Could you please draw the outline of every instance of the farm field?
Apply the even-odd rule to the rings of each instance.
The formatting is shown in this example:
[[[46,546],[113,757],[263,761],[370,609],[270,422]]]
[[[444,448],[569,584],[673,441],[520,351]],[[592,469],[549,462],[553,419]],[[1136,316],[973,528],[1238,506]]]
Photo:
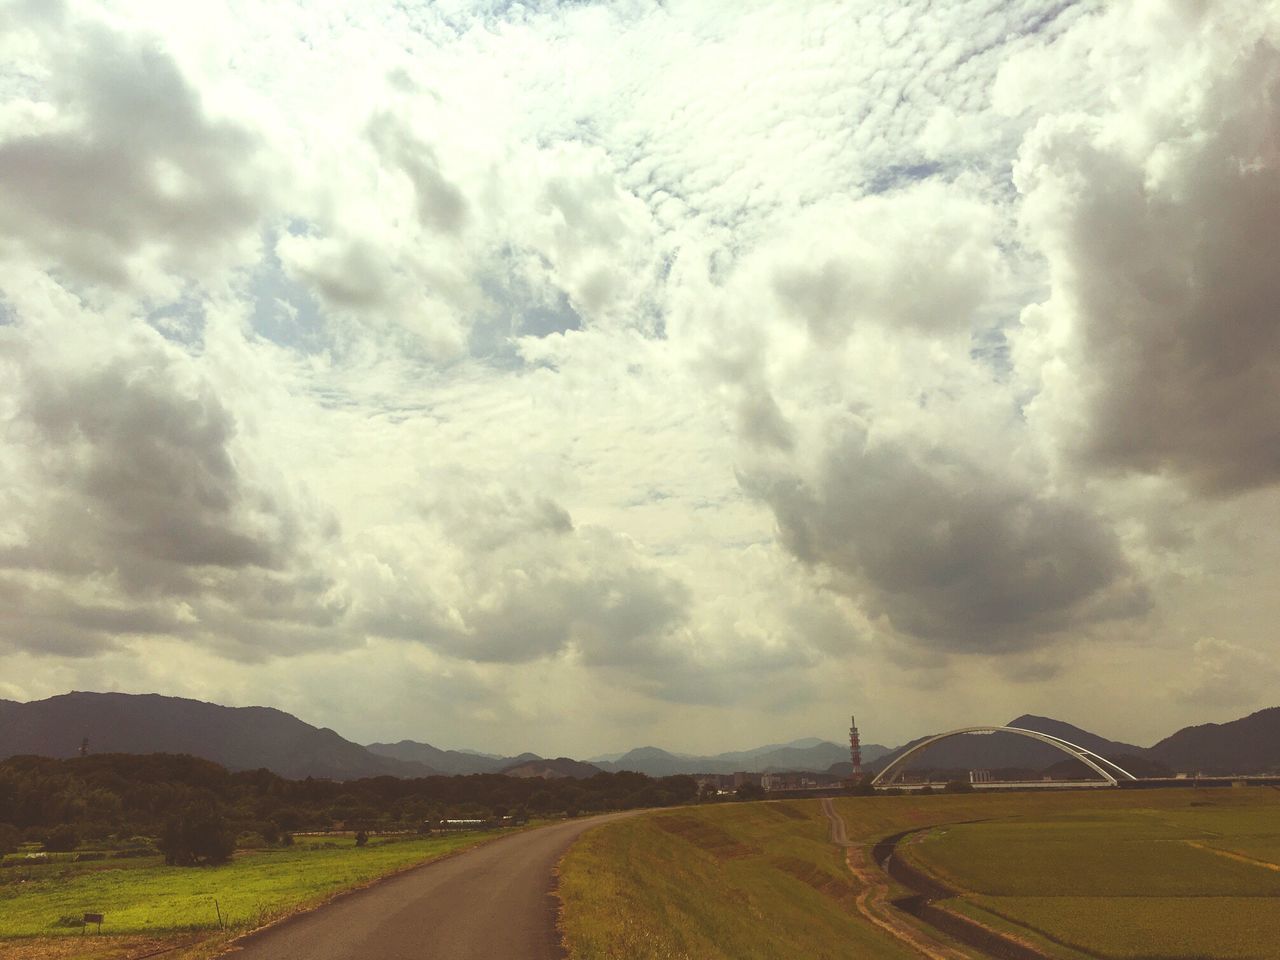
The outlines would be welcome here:
[[[943,904],[1063,957],[1168,958],[1280,958],[1272,931],[1280,928],[1280,872],[1240,858],[1273,853],[1280,838],[1280,791],[1171,789],[1160,791],[1106,791],[839,798],[833,802],[863,857],[877,840],[908,830],[937,827],[900,848],[903,855],[967,893]],[[863,888],[846,867],[841,850],[827,841],[827,825],[816,799],[709,806],[659,812],[596,830],[572,849],[562,864],[563,923],[571,960],[678,960],[682,958],[895,957],[919,955],[860,915],[854,901]],[[953,955],[981,956],[935,935]]]
[[[327,839],[298,837],[294,847],[240,852],[230,864],[214,867],[178,868],[165,866],[159,857],[72,863],[65,860],[3,869],[0,879],[0,959],[36,957],[112,957],[132,954],[127,945],[151,942],[154,938],[220,940],[322,900],[336,893],[491,839],[494,835],[477,833],[401,840],[373,837],[365,848],[356,848],[352,838]],[[104,914],[103,936],[82,936],[78,921],[86,911]]]
[[[1233,959],[1280,957],[1280,863],[1274,859],[1280,837],[1280,792],[1252,790],[1121,792],[1134,800],[1130,808],[1086,805],[1080,809],[1031,811],[1006,819],[938,827],[899,845],[900,854],[958,891],[963,902],[1040,936],[1031,937],[1094,956],[1121,960],[1196,957]]]

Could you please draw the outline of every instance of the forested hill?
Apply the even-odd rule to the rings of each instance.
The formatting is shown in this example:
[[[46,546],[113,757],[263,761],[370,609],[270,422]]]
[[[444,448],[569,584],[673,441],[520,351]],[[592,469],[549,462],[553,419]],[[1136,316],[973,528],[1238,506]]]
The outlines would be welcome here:
[[[1280,706],[1257,711],[1248,716],[1222,724],[1209,723],[1185,728],[1154,745],[1150,750],[1151,755],[1174,769],[1202,772],[1211,775],[1268,773],[1280,771]]]
[[[235,770],[266,768],[283,777],[349,779],[382,775],[413,777],[439,772],[429,766],[378,755],[326,728],[317,728],[285,712],[269,707],[228,707],[194,700],[156,695],[75,692],[28,703],[0,701],[0,758],[22,754],[62,758],[75,756],[86,737],[90,753],[167,753],[199,756]]]

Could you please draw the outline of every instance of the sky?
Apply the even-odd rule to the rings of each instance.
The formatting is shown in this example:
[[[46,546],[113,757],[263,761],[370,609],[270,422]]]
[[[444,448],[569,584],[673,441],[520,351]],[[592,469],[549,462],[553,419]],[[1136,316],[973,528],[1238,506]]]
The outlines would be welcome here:
[[[1280,702],[1280,9],[1276,0],[903,0],[706,0],[174,3],[169,0],[2,0],[0,41],[0,699],[33,700],[74,689],[147,692],[281,708],[361,742],[409,738],[451,747],[585,757],[645,744],[703,753],[815,735],[839,741],[853,712],[866,742],[895,744],[927,732],[1041,713],[1144,746],[1189,723],[1228,720]]]

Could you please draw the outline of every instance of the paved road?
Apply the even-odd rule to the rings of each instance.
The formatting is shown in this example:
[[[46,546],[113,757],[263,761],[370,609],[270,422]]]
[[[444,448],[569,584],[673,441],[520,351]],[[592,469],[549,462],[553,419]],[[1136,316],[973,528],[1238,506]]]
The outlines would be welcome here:
[[[629,812],[575,820],[512,835],[448,859],[426,865],[245,938],[231,960],[479,960],[547,960],[563,956],[555,926],[557,902],[552,894],[554,866],[575,839],[591,827]]]

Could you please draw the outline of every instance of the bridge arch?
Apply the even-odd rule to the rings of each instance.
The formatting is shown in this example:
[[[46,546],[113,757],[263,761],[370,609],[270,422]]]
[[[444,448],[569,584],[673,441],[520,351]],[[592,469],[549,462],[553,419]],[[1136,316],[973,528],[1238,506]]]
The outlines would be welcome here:
[[[942,740],[967,734],[1012,733],[1041,741],[1084,763],[1112,785],[1118,785],[1119,779],[1133,780],[1137,778],[1113,762],[1085,748],[1055,736],[1037,731],[1022,728],[998,726],[974,726],[954,730],[925,739],[900,755],[884,768],[872,781],[872,786],[891,785],[904,770],[907,761]]]

